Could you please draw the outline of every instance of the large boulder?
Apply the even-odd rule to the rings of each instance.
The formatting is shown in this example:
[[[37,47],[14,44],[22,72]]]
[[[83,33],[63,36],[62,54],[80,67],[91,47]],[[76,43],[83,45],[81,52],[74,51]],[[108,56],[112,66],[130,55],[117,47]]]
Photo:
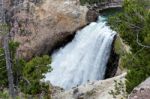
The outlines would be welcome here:
[[[52,95],[52,99],[124,99],[126,97],[125,88],[125,77],[126,73],[124,73],[120,75],[109,79],[97,81],[87,83],[87,84],[75,87],[69,90],[61,92],[59,90],[59,93],[56,93]],[[114,82],[121,82],[122,86],[118,87],[121,88],[116,90],[116,83]],[[119,90],[119,95],[118,93]],[[113,93],[110,92],[115,92]]]
[[[150,77],[147,79],[138,86],[135,88],[134,89],[129,96],[129,98],[127,99],[150,99]]]
[[[11,31],[11,35],[14,40],[20,43],[20,47],[18,49],[18,55],[28,60],[37,55],[39,55],[46,54],[50,52],[56,47],[60,45],[67,40],[69,36],[73,35],[76,30],[86,25],[88,22],[86,19],[87,11],[88,11],[87,7],[83,6],[80,6],[80,4],[78,0],[44,0],[39,3],[29,2],[32,1],[25,0],[23,3],[16,6],[12,7],[13,17],[13,23],[12,21],[13,27]]]
[[[87,21],[90,22],[97,21],[99,14],[94,10],[88,10],[87,15]]]

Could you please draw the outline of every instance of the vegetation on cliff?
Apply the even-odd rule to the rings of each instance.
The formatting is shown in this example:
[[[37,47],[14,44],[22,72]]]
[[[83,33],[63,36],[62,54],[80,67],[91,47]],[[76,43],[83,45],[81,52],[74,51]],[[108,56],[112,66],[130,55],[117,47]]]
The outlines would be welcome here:
[[[16,53],[15,52],[18,45],[18,43],[14,42],[10,42],[9,44],[11,56],[13,74],[14,78],[14,82],[16,90],[20,90],[26,94],[34,95],[42,93],[44,91],[45,94],[48,95],[49,95],[50,91],[49,90],[49,84],[47,84],[43,82],[40,80],[44,78],[44,76],[43,74],[49,71],[51,71],[51,67],[46,65],[49,64],[50,64],[51,60],[49,56],[45,55],[41,57],[36,57],[31,60],[28,62],[27,62],[22,59],[17,59],[15,56]],[[0,91],[5,91],[2,89],[7,88],[8,88],[8,78],[6,68],[6,61],[4,56],[4,52],[3,48],[0,48],[0,80],[1,78],[0,85]],[[2,98],[1,95],[0,98]]]
[[[50,91],[49,88],[49,84],[44,83],[46,82],[41,82],[41,80],[45,77],[44,74],[44,73],[49,72],[51,71],[51,67],[47,65],[51,63],[51,60],[49,56],[47,55],[45,55],[41,57],[35,57],[29,61],[30,62],[18,58],[17,55],[16,51],[19,45],[19,43],[12,40],[8,40],[8,49],[9,49],[6,54],[5,42],[1,42],[3,46],[4,47],[0,46],[0,98],[5,98],[7,99],[9,97],[5,89],[7,89],[10,84],[8,72],[8,68],[11,68],[12,72],[11,74],[12,76],[14,87],[12,86],[16,91],[15,93],[18,92],[20,93],[20,89],[24,94],[35,95],[40,94],[43,92],[44,92],[44,96],[50,97],[49,95]],[[4,40],[9,30],[7,24],[3,24],[5,25],[1,25],[0,27],[3,33],[2,32],[1,36],[4,35]],[[8,65],[7,63],[8,59],[10,62],[10,67],[6,66]],[[6,58],[7,56],[5,55],[9,53],[10,57]],[[50,98],[45,98],[48,99]]]
[[[128,73],[126,77],[127,80],[126,81],[127,92],[130,93],[133,89],[133,88],[139,84],[148,77],[150,76],[150,60],[149,62],[150,56],[150,15],[149,7],[150,5],[150,1],[146,0],[125,0],[124,3],[122,12],[112,17],[110,17],[109,22],[109,23],[113,29],[117,31],[127,44],[131,46],[131,48],[132,54],[127,54],[123,61],[124,62],[123,64],[125,68],[128,68]]]

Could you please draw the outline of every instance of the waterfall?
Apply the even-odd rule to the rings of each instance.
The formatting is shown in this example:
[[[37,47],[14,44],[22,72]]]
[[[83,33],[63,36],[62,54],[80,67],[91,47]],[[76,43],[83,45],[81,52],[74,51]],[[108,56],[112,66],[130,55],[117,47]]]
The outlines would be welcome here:
[[[46,74],[45,76],[46,76],[45,80],[50,80],[50,82],[54,85],[62,87],[65,89],[69,89],[78,85],[84,84],[88,82],[89,81],[100,80],[104,78],[106,67],[107,62],[110,54],[111,46],[115,33],[116,35],[115,31],[112,31],[109,26],[106,25],[106,19],[103,17],[99,17],[99,20],[96,22],[92,22],[92,23],[76,33],[75,38],[68,44],[65,47],[61,48],[56,52],[52,55],[52,62],[50,65],[52,66],[53,70],[52,72]]]

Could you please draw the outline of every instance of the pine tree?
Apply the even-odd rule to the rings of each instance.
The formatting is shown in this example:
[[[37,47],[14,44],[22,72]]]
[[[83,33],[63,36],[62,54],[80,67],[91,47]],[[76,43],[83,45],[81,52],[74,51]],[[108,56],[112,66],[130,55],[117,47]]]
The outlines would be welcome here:
[[[131,92],[133,88],[139,84],[148,77],[150,76],[150,60],[149,62],[150,56],[150,18],[150,14],[149,10],[150,2],[149,0],[125,0],[124,3],[123,8],[123,12],[120,13],[115,16],[110,18],[109,21],[109,23],[113,29],[117,31],[127,44],[130,45],[132,53],[133,54],[126,55],[126,57],[124,60],[124,67],[128,68],[128,72],[126,77],[127,81],[126,80],[127,92],[129,93]]]

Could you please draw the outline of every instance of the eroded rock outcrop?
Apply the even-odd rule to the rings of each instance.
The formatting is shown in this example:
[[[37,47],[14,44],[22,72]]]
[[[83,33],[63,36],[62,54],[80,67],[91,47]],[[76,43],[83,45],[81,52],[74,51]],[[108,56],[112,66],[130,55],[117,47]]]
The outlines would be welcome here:
[[[20,43],[20,47],[18,49],[18,55],[28,60],[29,59],[37,55],[46,54],[51,51],[56,47],[60,45],[63,42],[71,35],[78,29],[84,26],[88,23],[86,19],[87,11],[89,10],[85,7],[79,5],[79,1],[77,0],[44,0],[38,4],[25,0],[23,3],[16,6],[12,7],[13,17],[12,16],[13,22],[12,21],[13,27],[11,31],[11,35],[14,40],[19,42]]]
[[[56,93],[52,96],[52,99],[114,99],[112,94],[110,94],[108,93],[112,91],[110,90],[115,90],[115,82],[113,81],[122,81],[124,84],[125,80],[125,77],[126,73],[124,73],[120,75],[113,78],[108,79],[104,80],[97,81],[91,82],[90,82],[87,84],[76,87],[70,90],[64,92]],[[117,94],[115,99],[124,99],[121,97],[125,97],[121,95],[125,95],[124,94],[123,92],[122,94],[118,95]],[[125,90],[124,88],[123,90]]]
[[[129,98],[127,99],[150,99],[150,78],[147,79],[138,86],[135,88],[134,89],[129,96]]]

